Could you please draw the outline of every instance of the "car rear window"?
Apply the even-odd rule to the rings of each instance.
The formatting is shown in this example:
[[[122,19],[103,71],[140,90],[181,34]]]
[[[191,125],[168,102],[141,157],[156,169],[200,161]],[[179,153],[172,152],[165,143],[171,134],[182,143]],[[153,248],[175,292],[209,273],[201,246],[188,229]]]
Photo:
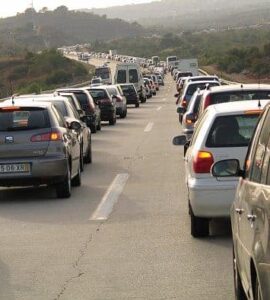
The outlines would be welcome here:
[[[108,99],[108,96],[105,90],[99,89],[95,90],[90,90],[90,93],[94,100],[96,101],[106,99]]]
[[[270,90],[266,91],[260,90],[258,91],[255,90],[251,91],[231,91],[220,93],[213,93],[211,96],[211,104],[217,104],[221,103],[238,101],[249,100],[269,99],[270,99]]]
[[[217,86],[221,85],[217,82],[213,82],[215,81],[211,82],[201,83],[197,84],[197,83],[189,85],[189,88],[188,86],[186,94],[190,96],[191,95],[193,95],[195,91],[199,88],[199,89],[203,90],[207,87],[205,86]]]
[[[75,95],[80,104],[82,108],[82,109],[86,110],[89,109],[89,100],[87,94],[83,93],[75,93]]]
[[[138,81],[138,73],[136,69],[130,69],[129,72],[129,82],[132,83],[137,83]]]
[[[130,94],[134,94],[135,92],[135,90],[133,86],[131,85],[126,85],[126,86],[124,85],[122,86],[121,86],[123,93],[128,95]]]
[[[24,107],[26,108],[18,108],[6,110],[7,109],[0,108],[0,131],[9,131],[30,130],[35,129],[50,128],[50,123],[47,110],[42,108],[31,108]]]
[[[117,83],[125,83],[127,82],[126,77],[126,70],[118,70],[117,75]]]
[[[217,117],[213,124],[208,136],[206,144],[206,147],[210,148],[229,147],[246,147],[249,143],[252,136],[258,120],[260,114],[244,114],[246,115],[223,116]]]

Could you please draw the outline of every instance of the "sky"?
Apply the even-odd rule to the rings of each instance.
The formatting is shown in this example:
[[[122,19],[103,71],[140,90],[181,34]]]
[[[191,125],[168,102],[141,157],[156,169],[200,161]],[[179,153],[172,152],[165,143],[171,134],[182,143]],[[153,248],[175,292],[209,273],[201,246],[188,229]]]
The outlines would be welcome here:
[[[50,10],[54,9],[59,6],[64,5],[70,9],[91,8],[96,8],[112,6],[118,5],[133,4],[144,3],[151,2],[151,0],[98,0],[65,0],[67,1],[61,0],[33,0],[34,4],[34,8],[38,11],[40,9],[47,6]],[[16,15],[18,11],[19,12],[23,12],[27,8],[31,7],[31,0],[6,0],[1,6],[0,13],[0,17],[4,17]]]

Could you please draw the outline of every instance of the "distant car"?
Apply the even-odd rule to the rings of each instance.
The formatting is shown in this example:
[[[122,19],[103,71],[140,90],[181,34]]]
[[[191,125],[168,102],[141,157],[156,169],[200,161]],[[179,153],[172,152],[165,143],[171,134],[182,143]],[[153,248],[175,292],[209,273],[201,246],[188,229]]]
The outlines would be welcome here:
[[[232,229],[233,247],[234,284],[235,290],[235,299],[240,300],[251,300],[270,299],[270,291],[269,287],[270,275],[268,268],[270,264],[270,249],[269,236],[270,228],[269,221],[270,217],[269,206],[270,180],[270,153],[269,149],[270,139],[270,107],[268,103],[258,124],[251,143],[250,143],[247,156],[243,168],[240,160],[236,157],[219,161],[216,162],[212,168],[212,175],[218,180],[233,180],[240,177],[234,201],[230,211]]]
[[[193,82],[186,82],[186,83],[181,94],[176,94],[176,98],[178,96],[177,102],[176,103],[180,105],[178,106],[182,108],[185,110],[189,104],[189,102],[192,97],[194,93],[198,88],[201,90],[209,89],[214,86],[220,86],[220,82],[216,81],[197,81]],[[183,114],[179,111],[179,120],[181,124],[182,122],[182,118]]]
[[[108,121],[110,126],[111,125],[115,125],[117,120],[116,113],[116,101],[115,97],[111,97],[105,85],[100,87],[97,87],[89,88],[89,91],[92,97],[96,103],[98,103],[101,113],[101,120],[104,121]]]
[[[144,78],[144,84],[146,92],[146,96],[147,98],[151,98],[152,97],[152,93],[151,84],[148,78]]]
[[[91,81],[90,85],[91,87],[98,86],[102,85],[103,84],[102,79],[101,77],[96,77],[98,78],[93,78]]]
[[[107,89],[107,90],[112,98],[115,98],[116,102],[116,114],[120,116],[120,118],[125,118],[127,115],[127,100],[122,90],[120,85],[111,85],[106,87]]]
[[[191,223],[191,233],[195,238],[209,235],[209,221],[214,218],[229,217],[230,207],[233,201],[238,180],[237,177],[228,181],[224,180],[218,180],[211,176],[211,168],[214,163],[223,159],[238,158],[242,166],[243,165],[249,143],[252,136],[263,107],[269,102],[267,100],[261,102],[261,107],[258,107],[258,101],[246,101],[210,106],[199,120],[191,140],[185,144],[185,159],[186,181],[188,192],[188,200]],[[185,136],[182,136],[184,141],[186,141]]]
[[[134,107],[139,107],[140,103],[139,95],[137,93],[135,86],[132,84],[120,84],[122,90],[127,100],[127,104],[133,104],[136,106]]]
[[[70,92],[74,94],[79,102],[82,109],[85,113],[86,119],[85,117],[85,121],[88,127],[90,127],[92,133],[96,133],[98,131],[96,130],[101,130],[101,113],[100,109],[98,105],[94,100],[89,92],[88,87],[84,87],[80,88],[69,88],[59,89],[55,92],[61,93],[60,94],[64,92]]]
[[[11,101],[6,101],[0,104],[0,139],[4,142],[0,144],[0,186],[29,186],[50,185],[56,188],[57,197],[62,198],[68,198],[71,194],[71,185],[80,187],[81,183],[80,152],[81,153],[80,143],[77,137],[78,132],[81,128],[80,122],[73,120],[67,123],[52,103],[33,102],[31,97],[28,101],[25,99],[23,104],[13,105]],[[15,104],[17,99],[14,99]]]
[[[157,75],[159,85],[162,86],[164,86],[164,81],[162,76],[161,75]]]

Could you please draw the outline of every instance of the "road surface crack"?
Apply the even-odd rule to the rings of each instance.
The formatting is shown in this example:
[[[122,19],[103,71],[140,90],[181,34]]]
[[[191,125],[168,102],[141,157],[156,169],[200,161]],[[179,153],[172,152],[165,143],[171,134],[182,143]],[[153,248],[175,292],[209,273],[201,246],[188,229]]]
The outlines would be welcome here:
[[[85,273],[81,271],[79,266],[80,262],[85,255],[86,255],[87,251],[89,248],[89,246],[93,240],[94,233],[91,233],[88,238],[84,243],[79,251],[79,253],[76,259],[72,264],[72,268],[76,271],[76,274],[67,279],[66,280],[62,286],[61,290],[60,291],[54,299],[55,300],[59,300],[64,294],[70,284],[75,280],[79,278],[85,274]],[[104,223],[100,223],[98,227],[96,228],[95,233],[101,232],[100,231],[100,229],[103,224]]]

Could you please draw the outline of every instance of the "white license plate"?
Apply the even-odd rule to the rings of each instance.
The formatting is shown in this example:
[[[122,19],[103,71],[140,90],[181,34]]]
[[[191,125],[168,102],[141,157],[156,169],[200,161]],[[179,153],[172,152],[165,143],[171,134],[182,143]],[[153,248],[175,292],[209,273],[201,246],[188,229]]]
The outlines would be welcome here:
[[[30,171],[30,165],[29,163],[25,163],[23,164],[1,164],[0,167],[0,174],[7,173],[29,173]]]

